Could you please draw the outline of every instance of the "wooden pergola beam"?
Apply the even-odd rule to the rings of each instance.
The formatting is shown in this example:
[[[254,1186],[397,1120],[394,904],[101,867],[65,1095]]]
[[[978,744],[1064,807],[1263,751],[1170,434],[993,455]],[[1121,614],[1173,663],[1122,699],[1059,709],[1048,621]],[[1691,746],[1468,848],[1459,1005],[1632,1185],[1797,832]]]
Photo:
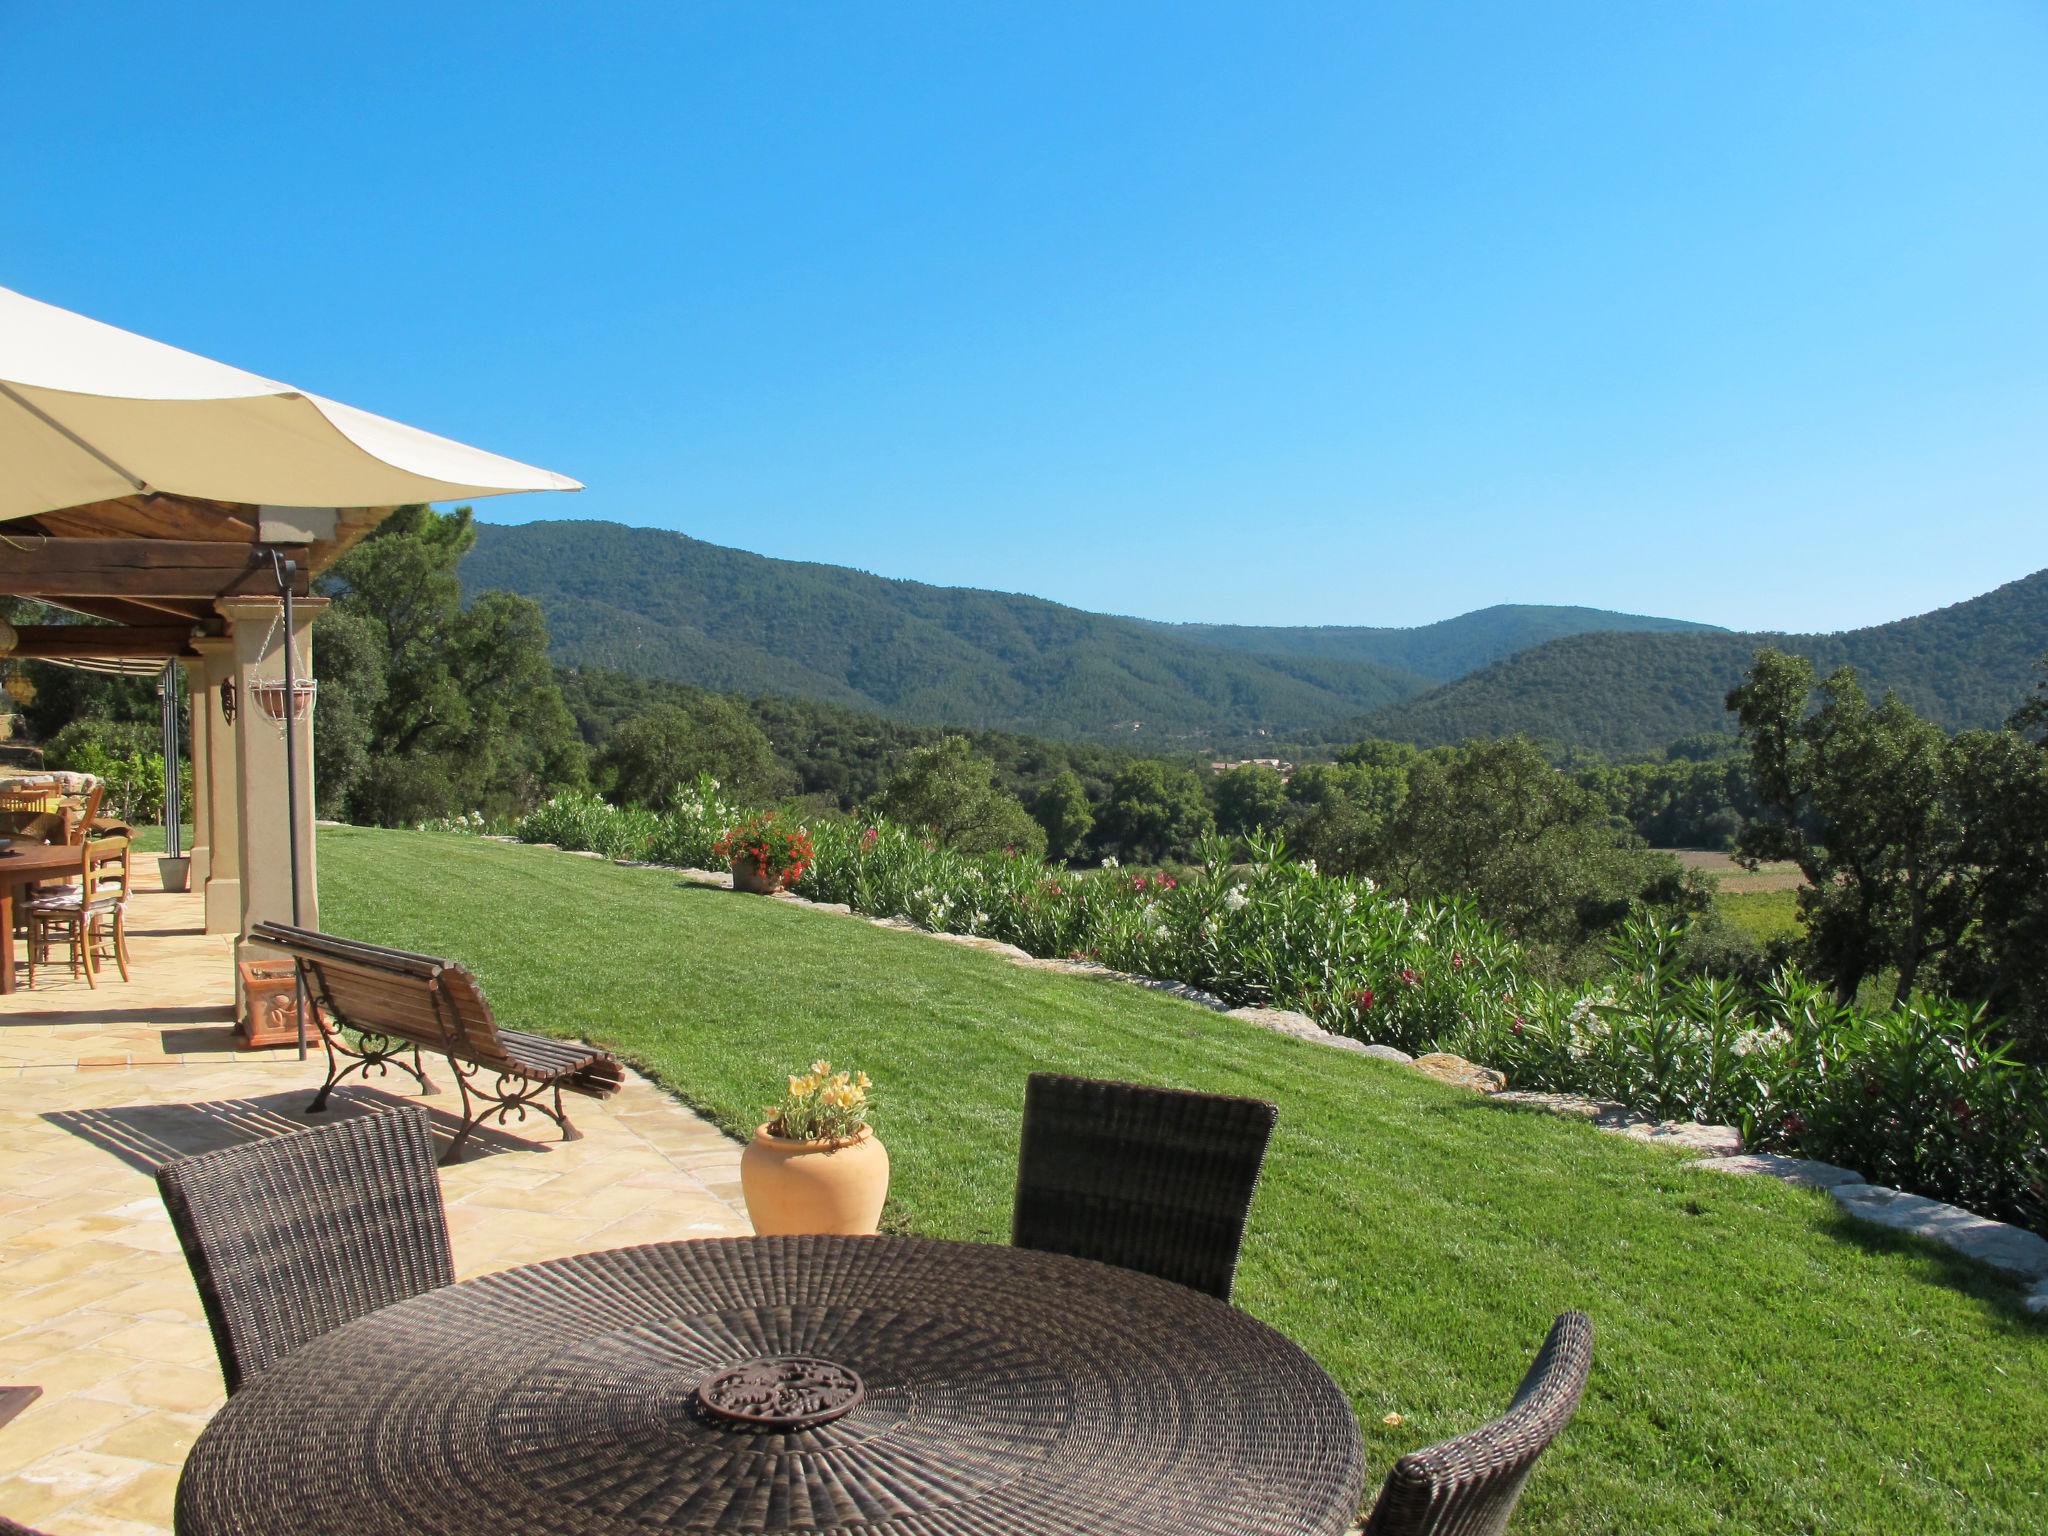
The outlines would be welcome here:
[[[84,597],[75,595],[61,600],[51,599],[51,605],[84,615],[129,625],[160,626],[176,619],[194,625],[220,627],[221,621],[208,601],[193,599],[184,600],[154,599],[146,602],[129,599]]]
[[[0,593],[61,601],[73,597],[149,599],[212,599],[229,596],[264,597],[279,595],[268,552],[256,552],[248,544],[160,539],[96,538],[51,538],[40,542],[0,540]],[[296,560],[295,596],[309,596],[310,585],[305,547],[282,547],[278,553]]]
[[[171,623],[154,626],[82,625],[27,625],[17,627],[13,656],[20,659],[47,660],[160,658],[167,659],[187,653],[194,626]]]

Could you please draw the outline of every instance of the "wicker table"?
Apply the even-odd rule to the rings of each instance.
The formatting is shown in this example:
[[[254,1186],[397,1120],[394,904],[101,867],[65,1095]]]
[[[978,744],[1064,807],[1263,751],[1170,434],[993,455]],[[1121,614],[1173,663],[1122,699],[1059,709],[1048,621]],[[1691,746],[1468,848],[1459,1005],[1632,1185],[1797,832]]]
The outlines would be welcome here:
[[[394,1305],[315,1341],[238,1392],[197,1441],[177,1491],[180,1535],[510,1536],[668,1531],[938,1533],[1174,1533],[1178,1536],[1343,1532],[1362,1494],[1362,1449],[1346,1399],[1300,1348],[1233,1307],[1162,1280],[1094,1263],[1001,1246],[905,1239],[800,1237],[705,1240],[596,1253],[495,1274]]]

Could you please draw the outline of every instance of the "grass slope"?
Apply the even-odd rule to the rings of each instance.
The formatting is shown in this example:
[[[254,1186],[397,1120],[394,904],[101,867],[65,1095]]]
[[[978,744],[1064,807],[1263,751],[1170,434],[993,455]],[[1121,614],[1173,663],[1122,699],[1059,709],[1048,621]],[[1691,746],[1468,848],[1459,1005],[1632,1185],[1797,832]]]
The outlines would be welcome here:
[[[1874,696],[1893,690],[1913,709],[1949,729],[1996,727],[2022,701],[2048,648],[2048,569],[1965,602],[1897,622],[1833,634],[1623,633],[1582,634],[1549,641],[1341,728],[1331,740],[1370,734],[1431,745],[1516,733],[1620,755],[1654,751],[1685,735],[1734,729],[1725,708],[1725,693],[1739,682],[1758,648],[1769,646],[1811,657],[1822,675],[1842,665],[1854,666]]]
[[[1123,984],[1036,972],[925,938],[580,858],[453,837],[349,828],[320,834],[323,919],[332,931],[459,956],[474,966],[506,1023],[608,1043],[735,1133],[749,1130],[783,1074],[819,1055],[873,1072],[894,1169],[891,1224],[947,1238],[1005,1240],[1025,1075],[1042,1068],[1263,1096],[1281,1106],[1280,1124],[1250,1224],[1238,1301],[1309,1348],[1353,1398],[1376,1482],[1399,1453],[1477,1424],[1502,1408],[1554,1312],[1584,1306],[1599,1328],[1596,1370],[1580,1417],[1534,1477],[1516,1527],[1522,1533],[2037,1532],[2048,1525],[2048,1329],[2024,1317],[2009,1286],[1948,1254],[1849,1222],[1823,1195],[1687,1170],[1679,1158],[1550,1117],[1503,1108],[1397,1068],[1289,1040]]]

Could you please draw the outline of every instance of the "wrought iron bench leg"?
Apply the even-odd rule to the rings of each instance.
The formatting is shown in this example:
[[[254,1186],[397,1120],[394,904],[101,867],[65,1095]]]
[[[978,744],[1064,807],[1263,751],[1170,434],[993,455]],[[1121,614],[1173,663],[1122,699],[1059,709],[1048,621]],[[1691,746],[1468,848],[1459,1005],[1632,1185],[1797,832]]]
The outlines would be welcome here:
[[[555,1112],[554,1116],[562,1132],[562,1141],[567,1142],[583,1139],[583,1132],[572,1123],[563,1107],[560,1082],[558,1079],[553,1085]]]
[[[509,1127],[515,1119],[525,1121],[529,1109],[557,1122],[563,1142],[584,1139],[581,1130],[573,1124],[562,1105],[560,1079],[544,1080],[494,1073],[495,1089],[485,1087],[482,1080],[489,1068],[466,1067],[458,1058],[449,1058],[462,1098],[463,1113],[462,1126],[442,1159],[443,1166],[459,1162],[472,1135],[485,1120],[496,1119],[501,1127]],[[552,1092],[552,1110],[543,1097]]]
[[[408,1042],[363,1031],[363,1049],[353,1049],[339,1039],[340,1029],[323,1027],[321,1032],[328,1060],[328,1077],[304,1113],[315,1114],[325,1112],[332,1093],[346,1077],[356,1073],[366,1082],[373,1071],[381,1077],[394,1065],[419,1081],[421,1095],[431,1096],[440,1092],[426,1076],[417,1047]],[[412,1058],[410,1065],[404,1058],[409,1051]],[[344,1057],[350,1059],[348,1066],[341,1065]]]

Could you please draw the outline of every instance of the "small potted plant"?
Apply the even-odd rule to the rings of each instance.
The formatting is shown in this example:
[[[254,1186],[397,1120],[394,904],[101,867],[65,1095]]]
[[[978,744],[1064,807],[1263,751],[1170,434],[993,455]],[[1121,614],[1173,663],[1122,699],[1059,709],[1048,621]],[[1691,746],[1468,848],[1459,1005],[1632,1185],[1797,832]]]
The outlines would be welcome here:
[[[800,880],[815,858],[812,843],[805,828],[783,821],[772,811],[754,813],[730,828],[714,846],[714,852],[730,864],[734,889],[759,894],[772,894]]]
[[[789,1076],[786,1096],[765,1112],[769,1115],[741,1156],[741,1182],[750,1218],[757,1234],[874,1234],[877,1229],[888,1186],[888,1152],[868,1123],[870,1081],[865,1073],[834,1072],[829,1062],[820,1060],[805,1074]]]

